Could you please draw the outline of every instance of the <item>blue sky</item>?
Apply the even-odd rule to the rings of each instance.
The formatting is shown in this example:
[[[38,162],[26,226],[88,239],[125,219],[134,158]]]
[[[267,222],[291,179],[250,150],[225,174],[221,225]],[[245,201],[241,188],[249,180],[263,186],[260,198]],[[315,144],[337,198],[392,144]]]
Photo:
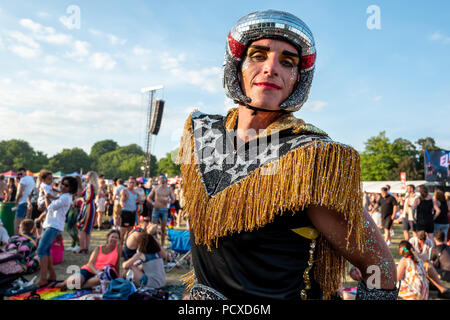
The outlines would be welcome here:
[[[241,17],[253,11],[272,9],[289,11],[306,22],[314,34],[318,55],[315,75],[308,103],[294,115],[325,130],[332,138],[362,151],[366,140],[384,129],[391,140],[400,137],[413,141],[429,136],[434,138],[439,147],[450,149],[450,133],[448,122],[450,110],[450,25],[449,19],[450,1],[299,1],[248,1],[96,1],[0,1],[0,117],[2,124],[0,140],[18,138],[26,140],[35,148],[51,156],[65,148],[81,147],[89,153],[91,145],[99,140],[112,139],[123,145],[134,143],[144,146],[145,100],[140,88],[164,84],[164,90],[158,92],[157,97],[167,101],[159,135],[153,138],[152,153],[160,158],[178,146],[185,118],[192,109],[197,108],[202,112],[224,114],[232,104],[226,98],[221,82],[221,71],[226,37],[233,24]],[[369,30],[366,23],[372,14],[365,11],[371,4],[380,8],[380,29]],[[67,12],[68,6],[77,6],[80,11],[79,29],[66,22],[73,12]]]

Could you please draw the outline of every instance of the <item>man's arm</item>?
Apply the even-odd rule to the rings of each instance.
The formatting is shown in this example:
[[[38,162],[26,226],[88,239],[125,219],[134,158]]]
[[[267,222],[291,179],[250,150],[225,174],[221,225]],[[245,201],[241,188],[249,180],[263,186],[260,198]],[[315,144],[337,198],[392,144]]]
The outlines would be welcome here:
[[[153,204],[155,200],[154,197],[155,199],[155,189],[154,187],[148,196],[148,198],[149,202]]]
[[[20,184],[20,182],[18,188],[15,201],[16,205],[17,206],[19,202],[19,200],[22,196],[23,192],[23,188],[24,188],[23,184]]]
[[[122,208],[125,207],[125,202],[127,201],[128,197],[128,191],[127,193],[125,189],[123,189],[120,194],[121,196],[120,200],[120,204]]]
[[[393,219],[391,220],[395,220],[397,210],[398,206],[396,205],[394,205],[393,209],[393,213],[391,218]]]
[[[350,236],[348,250],[346,247],[347,243],[346,239],[347,235],[348,224],[343,215],[334,210],[331,210],[324,207],[314,206],[307,209],[307,213],[309,218],[315,227],[335,249],[351,263],[361,271],[362,277],[365,282],[372,275],[367,273],[370,266],[378,266],[380,270],[380,289],[387,289],[391,290],[395,288],[397,276],[394,260],[382,236],[374,222],[366,212],[364,212],[365,223],[364,224],[364,234],[366,238],[365,249],[364,253],[358,249],[354,232]]]

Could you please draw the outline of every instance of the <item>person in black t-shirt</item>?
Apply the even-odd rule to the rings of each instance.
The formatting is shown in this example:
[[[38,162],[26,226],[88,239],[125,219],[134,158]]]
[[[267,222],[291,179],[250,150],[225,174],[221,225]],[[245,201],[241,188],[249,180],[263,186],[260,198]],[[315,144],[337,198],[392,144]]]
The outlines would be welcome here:
[[[445,236],[444,232],[440,231],[436,231],[434,239],[436,246],[431,249],[430,260],[433,265],[440,276],[442,280],[450,282],[450,247],[445,244]]]
[[[381,190],[381,197],[378,201],[374,209],[380,208],[381,213],[382,217],[382,225],[385,232],[385,240],[388,246],[392,245],[391,241],[391,237],[390,230],[392,226],[393,222],[395,218],[395,212],[396,214],[398,204],[394,197],[389,194],[387,188],[383,187]]]

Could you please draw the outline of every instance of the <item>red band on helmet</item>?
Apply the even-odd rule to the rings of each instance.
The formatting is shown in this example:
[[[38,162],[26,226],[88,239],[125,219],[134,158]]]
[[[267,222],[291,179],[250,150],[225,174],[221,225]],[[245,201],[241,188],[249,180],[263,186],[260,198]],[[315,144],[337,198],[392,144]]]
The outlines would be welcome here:
[[[301,64],[302,62],[301,69],[303,70],[311,68],[314,64],[315,63],[316,53],[312,53],[314,54],[306,55],[301,57]]]
[[[244,52],[246,47],[241,43],[234,39],[231,35],[231,33],[229,33],[228,38],[228,44],[231,52],[235,58],[241,58]]]

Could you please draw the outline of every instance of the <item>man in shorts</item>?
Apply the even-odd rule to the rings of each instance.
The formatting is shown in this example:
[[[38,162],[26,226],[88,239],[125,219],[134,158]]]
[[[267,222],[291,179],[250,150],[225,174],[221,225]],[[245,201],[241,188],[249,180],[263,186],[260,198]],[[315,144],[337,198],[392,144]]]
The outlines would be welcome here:
[[[121,216],[121,226],[120,231],[121,239],[125,239],[125,237],[131,230],[136,223],[137,223],[136,218],[137,205],[139,201],[139,195],[136,191],[136,177],[130,176],[127,183],[127,188],[123,188],[120,194]]]
[[[396,212],[398,204],[394,197],[389,194],[387,187],[382,187],[381,190],[381,196],[380,200],[376,204],[375,208],[376,210],[379,206],[381,210],[382,220],[382,225],[385,232],[385,240],[387,245],[390,246],[392,245],[391,240],[391,234],[390,230],[392,227]]]
[[[16,201],[16,215],[14,223],[14,234],[18,234],[19,228],[21,222],[26,216],[29,204],[31,205],[31,202],[29,203],[29,196],[35,186],[35,182],[33,177],[26,175],[26,168],[20,168],[17,172],[17,176],[20,180],[17,192]]]
[[[165,238],[166,226],[169,211],[168,207],[175,202],[175,195],[173,191],[167,184],[167,178],[162,175],[158,179],[158,185],[151,192],[148,197],[149,202],[152,204],[153,208],[152,217],[152,223],[158,224],[161,220],[161,246],[163,246]]]

